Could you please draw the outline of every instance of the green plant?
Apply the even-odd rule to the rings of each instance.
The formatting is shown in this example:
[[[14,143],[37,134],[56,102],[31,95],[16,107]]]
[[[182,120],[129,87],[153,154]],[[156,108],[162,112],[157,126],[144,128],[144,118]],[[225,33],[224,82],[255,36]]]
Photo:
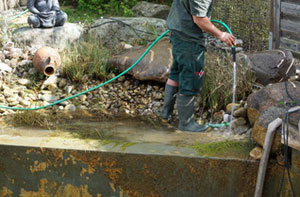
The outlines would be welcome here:
[[[101,43],[95,39],[90,38],[85,41],[81,40],[74,44],[69,48],[65,50],[62,54],[63,64],[63,75],[70,79],[71,81],[78,82],[85,82],[89,79],[93,78],[102,80],[106,78],[108,71],[108,61],[110,57],[111,52],[107,49],[103,47]]]
[[[209,109],[212,113],[219,110],[224,109],[226,105],[232,101],[233,68],[231,54],[223,53],[225,52],[211,51],[209,50],[206,55],[206,59],[205,76],[204,82],[201,94],[201,98],[200,105],[204,111],[205,110]],[[255,80],[254,76],[251,72],[249,68],[242,66],[237,65],[237,90],[236,94],[237,100],[241,100],[246,99],[248,95],[252,92],[252,86]]]
[[[91,10],[96,11],[101,15],[108,15],[127,16],[131,16],[133,15],[133,11],[132,13],[131,9],[137,2],[137,0],[126,0],[122,1],[116,0],[79,0],[78,3],[79,10],[80,9],[87,9]]]

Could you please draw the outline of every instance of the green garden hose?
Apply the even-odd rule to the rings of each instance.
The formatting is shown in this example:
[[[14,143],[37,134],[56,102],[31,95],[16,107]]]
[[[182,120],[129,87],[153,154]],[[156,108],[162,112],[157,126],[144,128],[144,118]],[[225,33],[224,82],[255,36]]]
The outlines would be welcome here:
[[[167,30],[154,41],[147,49],[142,55],[134,64],[118,75],[111,79],[105,82],[91,88],[82,92],[63,99],[57,101],[50,104],[38,107],[32,108],[8,107],[10,106],[0,106],[0,108],[5,109],[16,110],[20,110],[27,111],[44,109],[58,104],[60,103],[74,98],[92,91],[115,80],[125,74],[137,65],[147,54],[159,40],[161,40],[165,35],[169,33],[169,30]],[[220,127],[224,127],[228,126],[228,123],[224,123],[220,124],[207,124],[211,127],[217,128]],[[224,23],[220,21],[216,20],[212,20],[210,21],[218,23],[224,26],[231,35],[232,33],[229,27]]]

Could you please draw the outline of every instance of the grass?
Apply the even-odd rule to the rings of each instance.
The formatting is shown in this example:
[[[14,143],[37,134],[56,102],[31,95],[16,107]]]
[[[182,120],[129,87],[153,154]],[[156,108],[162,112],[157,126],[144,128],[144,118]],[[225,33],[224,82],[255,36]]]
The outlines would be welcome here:
[[[205,72],[206,72],[203,86],[201,94],[201,99],[199,103],[203,110],[209,110],[212,114],[215,112],[225,108],[226,105],[232,101],[232,92],[233,76],[232,55],[224,52],[217,51],[213,51],[209,50],[206,56],[206,65]],[[255,80],[254,76],[248,68],[244,66],[237,66],[237,90],[236,94],[237,96],[236,100],[245,100],[252,91],[252,86]]]
[[[97,40],[92,38],[88,38],[88,40],[82,40],[75,43],[69,48],[64,50],[62,54],[61,54],[63,62],[62,61],[63,67],[63,75],[72,81],[75,82],[83,83],[92,78],[101,80],[105,79],[109,71],[108,68],[108,62],[111,56],[111,53],[109,49],[103,47],[101,43]]]
[[[79,22],[85,24],[91,24],[97,19],[101,17],[98,12],[96,12],[92,10],[85,9],[81,9],[75,8],[71,6],[62,6],[62,8],[61,8],[68,16],[68,22],[74,23],[78,23]]]
[[[248,158],[248,155],[251,150],[255,147],[253,143],[250,141],[224,141],[222,142],[217,142],[204,144],[200,144],[198,143],[193,145],[192,148],[197,151],[197,152],[200,156],[211,157],[224,156],[229,157]]]
[[[32,126],[41,128],[45,128],[49,129],[52,128],[56,128],[57,119],[58,120],[60,119],[60,115],[56,114],[52,114],[50,115],[41,111],[18,111],[17,113],[13,114],[8,117],[10,124],[11,124],[16,127],[23,126],[27,126],[32,127]]]

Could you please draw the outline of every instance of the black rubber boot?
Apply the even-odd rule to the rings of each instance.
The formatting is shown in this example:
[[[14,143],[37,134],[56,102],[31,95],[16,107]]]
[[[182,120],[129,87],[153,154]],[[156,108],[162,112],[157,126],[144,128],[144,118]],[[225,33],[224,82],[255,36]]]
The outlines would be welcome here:
[[[181,95],[177,95],[177,106],[179,117],[179,130],[185,131],[198,132],[203,132],[208,129],[208,126],[198,124],[194,119],[194,103],[195,97],[193,96]]]
[[[169,118],[173,111],[175,102],[176,100],[176,94],[178,90],[178,87],[171,86],[167,84],[166,84],[165,88],[164,103],[161,114],[161,117],[166,120]]]

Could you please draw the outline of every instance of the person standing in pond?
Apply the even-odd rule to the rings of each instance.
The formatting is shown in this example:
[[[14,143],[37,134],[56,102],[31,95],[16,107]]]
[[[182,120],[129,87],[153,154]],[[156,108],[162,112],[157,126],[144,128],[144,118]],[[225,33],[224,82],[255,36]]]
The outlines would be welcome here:
[[[220,40],[224,42],[229,46],[235,45],[235,37],[226,32],[221,31],[211,23],[210,18],[213,0],[174,0],[172,4],[170,12],[167,19],[167,25],[171,33],[170,39],[172,46],[173,63],[171,69],[170,75],[165,87],[165,91],[164,104],[162,109],[161,116],[163,119],[168,120],[173,111],[175,100],[177,100],[177,108],[179,116],[179,124],[178,128],[183,131],[202,132],[209,128],[205,125],[199,125],[194,119],[194,104],[195,96],[200,93],[203,81],[205,61],[204,60],[206,48],[207,33],[216,37]]]
[[[27,6],[29,10],[33,14],[28,17],[28,24],[34,28],[50,28],[56,26],[63,26],[67,20],[67,14],[60,10],[60,8],[58,0],[28,0]]]

